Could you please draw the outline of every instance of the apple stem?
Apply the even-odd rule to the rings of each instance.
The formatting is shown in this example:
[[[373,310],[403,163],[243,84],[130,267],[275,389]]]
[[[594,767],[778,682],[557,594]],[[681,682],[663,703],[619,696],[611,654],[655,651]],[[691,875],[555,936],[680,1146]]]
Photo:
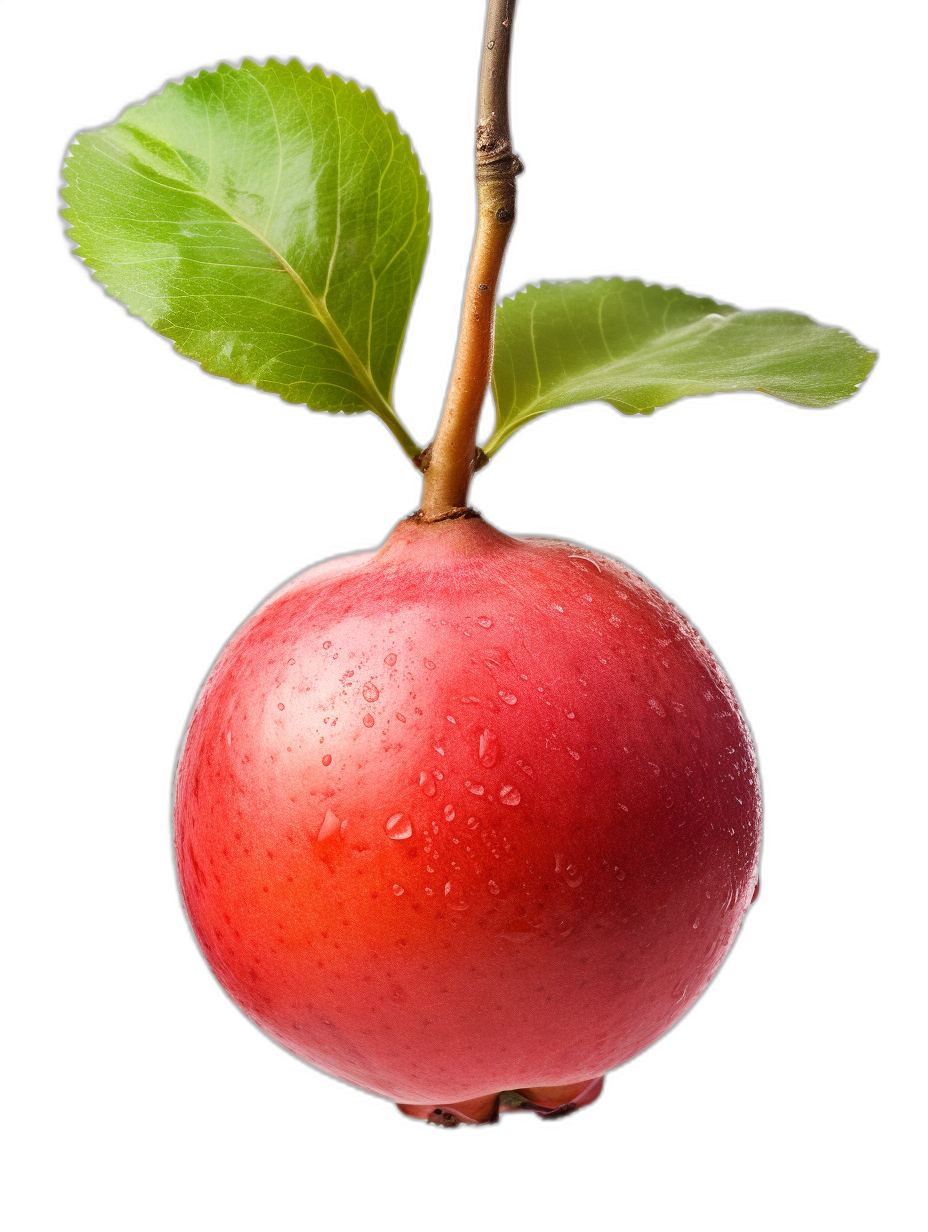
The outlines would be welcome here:
[[[477,225],[464,299],[458,347],[443,411],[433,443],[416,460],[424,474],[421,518],[430,522],[466,515],[469,486],[474,473],[487,459],[476,446],[478,422],[491,372],[497,281],[515,216],[516,196],[515,178],[524,168],[512,149],[509,121],[509,68],[511,32],[516,0],[489,0],[481,65],[476,143]]]

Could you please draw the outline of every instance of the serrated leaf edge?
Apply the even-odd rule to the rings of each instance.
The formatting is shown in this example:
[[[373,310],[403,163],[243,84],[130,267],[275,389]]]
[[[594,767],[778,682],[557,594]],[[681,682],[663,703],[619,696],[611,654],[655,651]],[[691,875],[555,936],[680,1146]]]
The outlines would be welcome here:
[[[855,383],[851,392],[843,398],[823,403],[822,406],[834,405],[854,395],[868,377],[879,357],[878,352],[866,346],[848,331],[839,326],[829,325],[805,314],[788,309],[770,308],[745,310],[703,294],[690,292],[681,287],[620,276],[599,276],[584,279],[539,280],[525,284],[513,292],[502,296],[496,306],[498,311],[508,302],[514,302],[521,296],[528,296],[545,288],[580,284],[587,286],[617,282],[649,289],[654,287],[667,292],[677,291],[691,299],[705,300],[726,311],[723,318],[734,316],[746,316],[762,312],[781,312],[804,319],[847,338],[857,346],[861,353],[873,357],[860,380]],[[653,414],[657,406],[636,407],[619,399],[594,398],[556,408],[544,408],[521,415],[504,430],[500,429],[499,404],[494,374],[491,385],[497,410],[497,422],[494,431],[481,448],[489,459],[521,427],[551,409],[563,409],[588,402],[602,402],[628,416]],[[671,332],[677,338],[702,325],[706,318],[714,314],[708,313],[700,320]],[[754,391],[746,390],[740,392],[757,392],[783,400],[780,395],[771,393],[761,386]],[[615,361],[606,366],[612,369],[621,367],[623,361]],[[636,353],[636,357],[649,349],[645,346]],[[688,397],[717,396],[714,394],[686,396]]]
[[[285,69],[295,64],[309,76],[317,74],[326,82],[334,80],[349,90],[371,98],[416,159],[419,180],[426,186],[428,237],[432,228],[427,183],[418,154],[409,135],[400,126],[395,113],[382,105],[374,89],[336,72],[329,73],[319,64],[308,68],[296,55],[284,60],[270,55],[263,62],[244,56],[237,64],[223,60],[182,77],[168,79],[159,90],[123,107],[115,119],[90,128],[79,129],[68,142],[60,180],[59,196],[65,204],[59,213],[66,224],[71,223],[68,214],[72,207],[67,195],[70,185],[67,173],[82,135],[118,126],[125,114],[168,92],[181,89],[189,82],[225,70],[236,72],[251,68],[267,68],[270,64]],[[391,404],[377,389],[370,371],[347,341],[324,305],[320,304],[295,270],[268,240],[218,202],[204,198],[263,243],[294,282],[312,311],[323,325],[357,378],[371,404],[370,409],[388,424],[412,457],[419,452],[419,446],[410,437]],[[73,226],[67,225],[64,232],[72,247],[72,252],[88,269],[107,295],[122,306],[127,315],[145,321],[142,317],[130,310],[107,285],[81,251],[78,242],[72,238]],[[184,358],[191,360],[207,374],[260,389],[260,384],[213,372],[201,361],[183,351],[175,340],[167,338],[176,352]],[[398,365],[406,332],[404,326],[390,378],[391,389]],[[332,414],[364,413],[360,409],[349,408],[328,411]],[[274,390],[266,389],[292,404],[302,405]]]

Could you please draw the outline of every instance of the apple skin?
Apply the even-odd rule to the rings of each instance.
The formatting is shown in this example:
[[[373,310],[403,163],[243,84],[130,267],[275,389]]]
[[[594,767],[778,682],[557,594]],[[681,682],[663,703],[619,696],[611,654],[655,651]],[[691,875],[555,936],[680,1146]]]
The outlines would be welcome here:
[[[176,850],[182,894],[199,944],[222,986],[252,1020],[295,1055],[343,1079],[398,1102],[451,1104],[501,1091],[562,1086],[591,1079],[633,1057],[671,1027],[705,988],[732,943],[755,888],[762,811],[753,745],[730,685],[706,646],[677,609],[627,566],[584,548],[546,539],[513,539],[476,517],[433,523],[401,522],[380,551],[330,561],[304,572],[265,603],[230,640],[203,689],[189,726],[176,783]]]

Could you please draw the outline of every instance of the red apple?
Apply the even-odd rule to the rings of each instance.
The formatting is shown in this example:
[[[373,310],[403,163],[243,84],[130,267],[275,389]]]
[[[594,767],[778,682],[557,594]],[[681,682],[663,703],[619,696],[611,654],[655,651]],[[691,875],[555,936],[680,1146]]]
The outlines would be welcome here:
[[[760,800],[752,742],[730,686],[708,649],[677,609],[634,572],[607,557],[560,541],[508,538],[476,516],[430,524],[412,519],[399,525],[379,552],[346,557],[309,569],[271,598],[230,640],[204,688],[189,728],[177,779],[176,842],[182,893],[198,940],[224,989],[263,1030],[306,1061],[434,1119],[488,1119],[500,1092],[519,1092],[540,1111],[595,1097],[594,1079],[638,1053],[674,1024],[707,985],[732,943],[755,887],[760,827]]]

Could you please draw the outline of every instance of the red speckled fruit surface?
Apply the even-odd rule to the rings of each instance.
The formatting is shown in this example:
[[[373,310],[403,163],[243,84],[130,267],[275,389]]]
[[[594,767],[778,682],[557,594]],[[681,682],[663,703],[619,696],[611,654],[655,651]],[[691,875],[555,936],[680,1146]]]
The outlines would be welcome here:
[[[298,1056],[362,1087],[411,1104],[460,1101],[499,1091],[562,1085],[592,1079],[633,1056],[667,1030],[707,986],[738,930],[755,885],[760,827],[760,799],[752,743],[725,675],[683,616],[642,578],[610,558],[559,541],[509,538],[476,517],[433,524],[401,522],[379,553],[352,556],[309,569],[272,598],[231,638],[196,705],[178,771],[175,837],[182,892],[198,941],[222,986],[258,1025]]]

